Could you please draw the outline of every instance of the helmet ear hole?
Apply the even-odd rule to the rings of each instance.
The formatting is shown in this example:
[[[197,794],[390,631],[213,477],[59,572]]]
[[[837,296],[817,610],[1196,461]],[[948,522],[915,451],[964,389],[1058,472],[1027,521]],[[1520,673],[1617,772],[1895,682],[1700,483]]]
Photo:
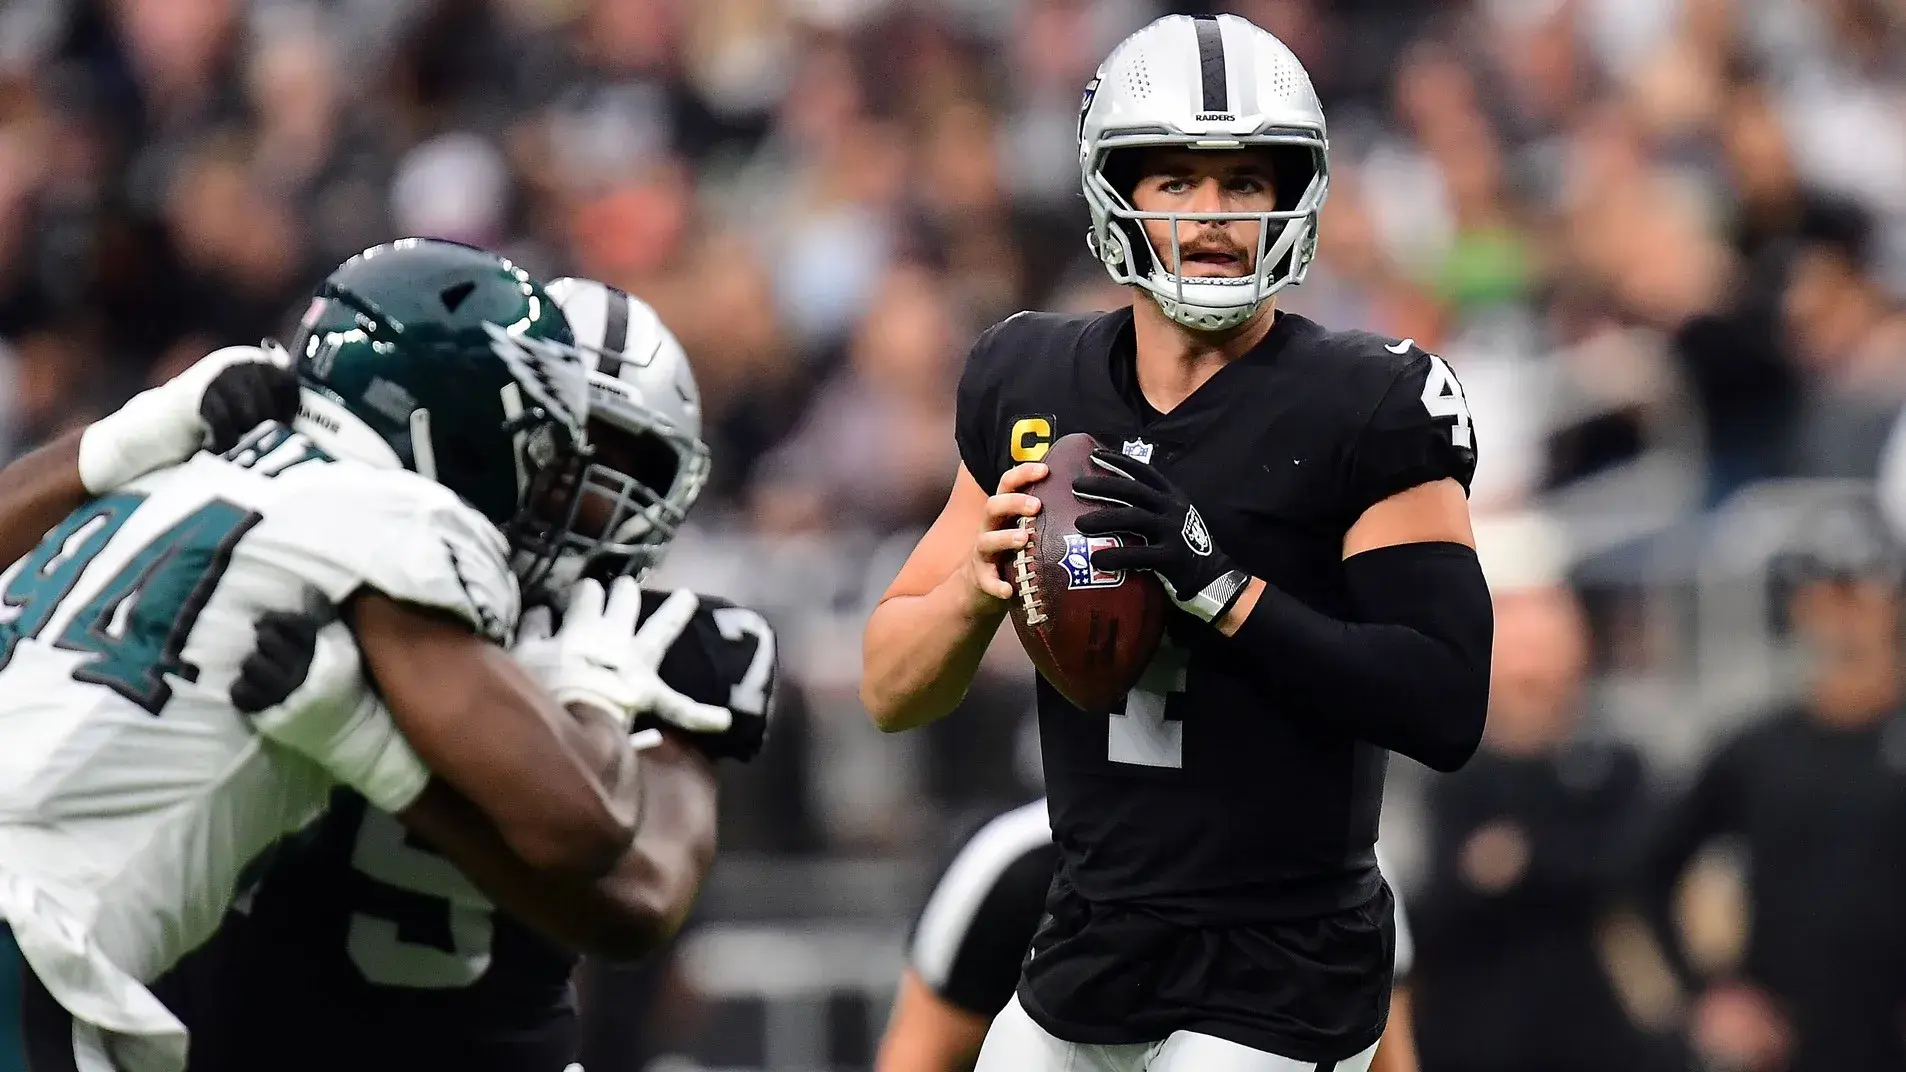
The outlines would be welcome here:
[[[1134,263],[1131,267],[1133,271],[1143,274],[1150,274],[1158,264],[1155,252],[1140,223],[1132,220],[1118,220],[1114,225],[1125,233],[1133,253]]]
[[[1306,146],[1290,145],[1276,145],[1267,148],[1276,195],[1275,207],[1277,211],[1287,212],[1295,210],[1318,173],[1318,164],[1312,149]]]
[[[1139,181],[1143,176],[1140,171],[1141,159],[1139,151],[1134,149],[1120,149],[1106,153],[1100,172],[1114,191],[1130,206]]]
[[[676,449],[660,436],[648,431],[635,432],[620,428],[603,421],[591,423],[590,434],[596,450],[596,462],[638,481],[650,489],[659,497],[665,497],[680,473],[681,458]]]

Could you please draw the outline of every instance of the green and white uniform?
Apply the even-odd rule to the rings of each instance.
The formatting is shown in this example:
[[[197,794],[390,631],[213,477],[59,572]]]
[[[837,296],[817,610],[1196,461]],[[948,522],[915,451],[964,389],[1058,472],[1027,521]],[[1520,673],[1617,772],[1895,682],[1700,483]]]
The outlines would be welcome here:
[[[106,1032],[123,1068],[162,1070],[182,1068],[186,1032],[145,986],[212,934],[254,866],[278,840],[316,819],[340,782],[390,811],[409,805],[428,777],[380,705],[357,701],[245,716],[233,707],[228,690],[252,647],[260,614],[343,600],[362,587],[455,615],[500,642],[514,630],[520,604],[505,542],[495,525],[442,485],[406,470],[331,459],[302,434],[268,424],[225,458],[207,454],[139,480],[74,512],[0,582],[0,861],[0,913],[38,979],[73,1017]]]

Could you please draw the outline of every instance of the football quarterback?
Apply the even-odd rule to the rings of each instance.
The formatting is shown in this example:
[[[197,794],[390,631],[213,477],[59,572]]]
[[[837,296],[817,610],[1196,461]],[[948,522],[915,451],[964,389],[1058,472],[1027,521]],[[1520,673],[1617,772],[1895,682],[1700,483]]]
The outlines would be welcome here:
[[[995,563],[1026,546],[1039,501],[1022,489],[1049,474],[1041,460],[1057,438],[1084,431],[1103,445],[1070,491],[1097,508],[1076,518],[1079,534],[1109,539],[1089,559],[1110,584],[1149,571],[1176,605],[1150,663],[1132,691],[1108,709],[1081,711],[1041,677],[1037,697],[1042,760],[1059,863],[1014,999],[993,1022],[977,1065],[984,1072],[1145,1068],[1207,1072],[1366,1072],[1387,1018],[1396,939],[1392,898],[1373,857],[1388,752],[1400,752],[1442,771],[1462,766],[1480,742],[1488,684],[1492,613],[1470,532],[1467,498],[1477,447],[1467,402],[1447,363],[1408,340],[1330,329],[1275,307],[1278,293],[1301,282],[1313,257],[1330,175],[1326,121],[1306,70],[1282,42],[1241,17],[1166,16],[1119,43],[1086,89],[1079,127],[1080,180],[1092,221],[1087,245],[1114,281],[1132,289],[1129,306],[1103,315],[1016,314],[979,336],[957,389],[955,436],[961,462],[949,500],[873,613],[866,629],[862,699],[882,730],[907,730],[946,715],[962,695],[1016,591]]]

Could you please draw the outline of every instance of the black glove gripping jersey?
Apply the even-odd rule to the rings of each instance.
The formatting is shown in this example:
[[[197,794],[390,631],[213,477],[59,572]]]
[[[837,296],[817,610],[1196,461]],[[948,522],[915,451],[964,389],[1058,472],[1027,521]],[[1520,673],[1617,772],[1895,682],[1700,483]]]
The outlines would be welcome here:
[[[1019,992],[1024,1007],[1048,1032],[1077,1043],[1123,1044],[1162,1038],[1177,1029],[1197,1030],[1303,1061],[1343,1059],[1377,1041],[1386,1015],[1395,938],[1390,901],[1373,857],[1387,752],[1313,716],[1296,718],[1210,625],[1175,613],[1154,662],[1119,712],[1087,716],[1042,680],[1037,683],[1040,735],[1059,869]],[[1215,543],[1247,570],[1324,615],[1355,619],[1341,554],[1344,534],[1370,506],[1410,487],[1449,477],[1467,489],[1475,467],[1475,434],[1460,386],[1444,361],[1411,345],[1360,332],[1333,332],[1284,312],[1258,347],[1225,366],[1168,414],[1153,411],[1137,388],[1131,310],[1095,316],[1016,315],[985,333],[975,345],[960,382],[955,434],[963,462],[982,488],[992,489],[1007,467],[1040,458],[1054,439],[1079,430],[1158,468],[1194,502]]]
[[[192,1072],[409,1072],[437,1068],[473,1072],[562,1072],[575,1057],[577,1042],[571,975],[577,958],[496,910],[452,865],[354,793],[339,789],[326,816],[278,857],[243,913],[234,913],[195,969],[193,1010],[211,1023],[187,1023],[193,1034]],[[774,635],[759,613],[704,595],[695,616],[665,656],[660,669],[663,681],[697,701],[735,707],[738,720],[762,721],[772,703],[776,674]],[[709,749],[720,754],[750,754],[763,733],[759,726]],[[644,595],[643,620],[662,602]],[[200,997],[214,986],[220,993],[211,1001]]]

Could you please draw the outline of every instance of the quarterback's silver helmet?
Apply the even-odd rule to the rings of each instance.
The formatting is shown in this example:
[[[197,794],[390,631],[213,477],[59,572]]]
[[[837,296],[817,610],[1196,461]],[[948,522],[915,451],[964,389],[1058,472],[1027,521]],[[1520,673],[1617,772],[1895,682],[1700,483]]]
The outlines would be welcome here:
[[[615,560],[619,572],[643,573],[660,559],[708,481],[710,453],[703,440],[699,390],[683,347],[650,305],[612,286],[588,279],[567,277],[554,280],[544,287],[572,327],[575,346],[594,363],[589,375],[591,439],[599,455],[609,455],[613,438],[619,465],[591,464],[582,478],[579,496],[601,496],[614,507],[603,541],[583,555],[566,556],[550,579],[552,586],[567,584],[601,559]]]
[[[1087,87],[1082,104],[1079,145],[1082,186],[1093,224],[1087,244],[1117,284],[1144,287],[1173,321],[1198,330],[1224,330],[1244,323],[1278,290],[1301,282],[1316,249],[1317,222],[1328,188],[1326,121],[1308,74],[1293,53],[1274,36],[1241,17],[1171,15],[1147,25],[1117,46]],[[1129,199],[1138,176],[1118,166],[1129,151],[1155,147],[1207,150],[1272,149],[1277,200],[1275,212],[1138,212]],[[1260,225],[1254,272],[1238,278],[1183,276],[1177,225],[1181,221],[1258,221]],[[1171,220],[1174,235],[1170,251],[1154,250],[1141,225],[1146,220]]]

